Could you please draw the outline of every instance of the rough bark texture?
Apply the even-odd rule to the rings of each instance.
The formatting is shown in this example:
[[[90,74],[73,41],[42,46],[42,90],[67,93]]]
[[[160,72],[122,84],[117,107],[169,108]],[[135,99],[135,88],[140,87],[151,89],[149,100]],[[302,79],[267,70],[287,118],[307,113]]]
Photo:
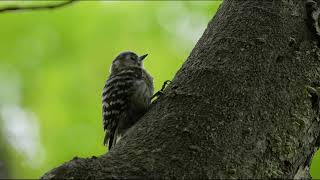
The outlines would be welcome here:
[[[320,130],[318,98],[308,93],[305,86],[318,86],[320,81],[320,64],[318,47],[312,41],[313,37],[306,24],[305,1],[299,0],[225,0],[185,63],[177,73],[173,81],[165,91],[164,95],[158,99],[150,110],[125,136],[109,153],[97,158],[76,158],[46,173],[42,178],[75,178],[156,178],[179,179],[248,178],[309,178],[308,168],[312,156],[316,150],[316,142]]]

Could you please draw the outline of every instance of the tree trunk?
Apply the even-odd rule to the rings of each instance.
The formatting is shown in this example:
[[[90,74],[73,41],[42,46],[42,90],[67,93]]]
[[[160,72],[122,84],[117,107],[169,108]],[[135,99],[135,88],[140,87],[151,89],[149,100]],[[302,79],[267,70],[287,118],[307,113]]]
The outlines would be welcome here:
[[[309,167],[312,156],[316,150],[316,142],[320,132],[319,111],[319,102],[317,96],[308,92],[306,86],[320,86],[320,52],[316,44],[311,41],[315,38],[307,26],[306,17],[305,1],[297,0],[225,0],[186,61],[162,96],[154,103],[152,107],[136,125],[130,129],[117,145],[108,153],[97,158],[76,158],[46,173],[42,178],[69,178],[113,178],[117,179],[132,178],[201,179],[236,178],[309,178]]]

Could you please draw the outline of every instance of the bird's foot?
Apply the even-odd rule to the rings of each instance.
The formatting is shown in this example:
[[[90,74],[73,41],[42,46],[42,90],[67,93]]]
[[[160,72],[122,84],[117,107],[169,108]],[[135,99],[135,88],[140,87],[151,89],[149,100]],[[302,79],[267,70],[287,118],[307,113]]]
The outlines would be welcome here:
[[[171,80],[166,80],[163,84],[161,89],[157,92],[151,97],[151,100],[155,98],[156,96],[157,98],[162,95],[163,95],[163,92],[166,87],[170,82],[171,84]]]

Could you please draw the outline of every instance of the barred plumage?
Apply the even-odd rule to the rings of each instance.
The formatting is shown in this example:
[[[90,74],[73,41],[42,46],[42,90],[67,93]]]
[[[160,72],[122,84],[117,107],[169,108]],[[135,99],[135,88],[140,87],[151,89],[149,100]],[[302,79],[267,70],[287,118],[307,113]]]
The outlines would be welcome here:
[[[116,57],[112,64],[111,73],[103,90],[102,97],[103,125],[106,132],[104,142],[105,146],[108,142],[109,150],[116,143],[117,137],[123,135],[127,129],[131,127],[146,111],[150,105],[153,92],[153,82],[152,78],[143,68],[142,61],[146,56],[146,55],[139,57],[134,52],[123,52]]]

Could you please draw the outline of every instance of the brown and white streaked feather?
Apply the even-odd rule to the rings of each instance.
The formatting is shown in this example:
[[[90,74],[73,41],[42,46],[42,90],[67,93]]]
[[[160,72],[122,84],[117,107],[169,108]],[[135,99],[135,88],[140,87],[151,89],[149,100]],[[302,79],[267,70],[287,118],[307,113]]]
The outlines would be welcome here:
[[[145,73],[143,69],[138,67],[129,67],[131,68],[126,68],[122,70],[115,74],[111,74],[105,85],[102,96],[103,102],[102,100],[103,106],[103,122],[104,128],[106,131],[104,142],[105,146],[109,140],[109,150],[117,139],[118,133],[116,132],[120,122],[119,121],[124,118],[130,118],[134,121],[133,119],[127,115],[134,116],[134,115],[130,113],[129,107],[130,109],[132,101],[131,99],[135,94],[135,86],[137,82],[141,82],[138,80],[142,80],[142,73]]]
[[[148,55],[144,55],[139,57],[133,52],[127,51],[119,54],[113,61],[111,68],[111,73],[104,87],[102,95],[103,126],[106,133],[105,132],[104,144],[109,146],[109,150],[114,146],[117,141],[117,138],[124,134],[128,128],[130,128],[147,110],[151,102],[151,97],[153,93],[153,82],[152,78],[143,68],[143,59]]]

